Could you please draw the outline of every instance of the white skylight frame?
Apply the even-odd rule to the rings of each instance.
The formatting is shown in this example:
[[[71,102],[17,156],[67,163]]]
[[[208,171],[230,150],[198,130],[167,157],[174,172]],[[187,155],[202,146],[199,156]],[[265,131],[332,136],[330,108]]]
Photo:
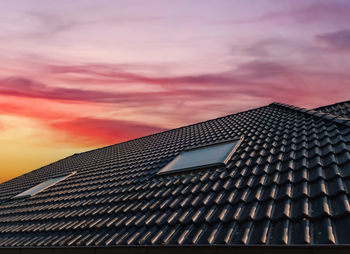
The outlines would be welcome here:
[[[20,193],[13,197],[13,199],[20,199],[30,197],[35,195],[43,191],[60,182],[75,174],[76,173],[75,171],[68,174],[53,176],[52,178],[48,179],[45,181],[32,187],[25,191]]]
[[[214,167],[218,167],[226,165],[243,140],[243,137],[237,138],[220,142],[213,143],[198,147],[187,149],[178,155],[170,162],[161,169],[157,174],[159,175],[163,175],[190,171],[198,169],[204,169]]]

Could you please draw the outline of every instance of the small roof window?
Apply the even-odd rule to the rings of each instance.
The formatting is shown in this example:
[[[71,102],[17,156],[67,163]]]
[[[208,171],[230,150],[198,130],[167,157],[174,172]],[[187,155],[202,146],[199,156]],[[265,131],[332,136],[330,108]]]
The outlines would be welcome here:
[[[169,163],[158,172],[159,175],[169,174],[173,173],[205,168],[221,166],[225,165],[232,156],[235,151],[243,139],[237,139],[219,143],[190,149],[184,151],[177,156]]]
[[[77,172],[72,172],[72,173],[55,177],[47,180],[25,191],[13,197],[13,199],[16,199],[28,197],[32,196],[50,187],[63,180],[76,173]]]

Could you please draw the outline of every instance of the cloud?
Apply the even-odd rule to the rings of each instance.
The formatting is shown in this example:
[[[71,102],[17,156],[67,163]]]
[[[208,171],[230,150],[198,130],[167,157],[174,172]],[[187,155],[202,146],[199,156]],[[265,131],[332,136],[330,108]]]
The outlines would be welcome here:
[[[277,11],[273,12],[269,12],[261,16],[256,18],[236,20],[231,21],[230,23],[239,24],[249,23],[272,22],[288,22],[292,21],[304,24],[313,22],[321,20],[327,20],[327,22],[331,22],[341,23],[348,22],[348,17],[350,10],[350,4],[346,3],[321,3],[316,3],[289,10]]]
[[[112,80],[116,83],[135,83],[135,82],[159,85],[179,85],[191,83],[194,84],[211,84],[215,83],[224,85],[225,84],[232,84],[234,78],[229,76],[229,73],[200,74],[196,75],[171,76],[159,77],[155,77],[138,74],[126,71],[120,66],[116,66],[104,64],[85,64],[87,65],[64,66],[55,65],[51,65],[47,66],[47,70],[52,73],[57,74],[81,74],[87,77],[101,77],[106,78],[107,83]]]
[[[254,60],[243,64],[239,66],[238,71],[246,75],[250,78],[255,78],[274,77],[278,77],[288,75],[291,71],[289,66],[289,68],[281,64],[269,61]]]
[[[14,96],[5,103],[0,103],[0,115],[12,115],[22,117],[36,121],[50,130],[54,130],[56,142],[61,142],[73,144],[92,146],[101,146],[123,141],[166,130],[166,128],[159,127],[157,124],[146,123],[141,121],[135,121],[109,118],[111,119],[101,118],[104,116],[92,116],[86,117],[88,112],[75,112],[74,108],[76,105],[70,103],[71,112],[64,111],[61,105],[52,101],[48,101],[29,98],[23,98],[17,99]],[[88,110],[88,106],[80,105],[83,109]],[[0,130],[2,126],[0,122]],[[92,111],[90,115],[94,114]]]
[[[21,77],[13,77],[5,78],[0,80],[0,92],[2,95],[53,100],[73,102],[108,103],[118,104],[128,102],[132,104],[137,103],[153,105],[152,104],[170,99],[169,97],[192,97],[192,99],[204,97],[208,94],[219,96],[224,95],[225,91],[216,89],[208,91],[209,88],[223,88],[229,84],[233,84],[234,79],[223,74],[213,75],[205,75],[161,78],[151,78],[134,74],[120,74],[114,73],[112,74],[102,74],[114,79],[114,84],[116,87],[119,83],[132,82],[137,82],[146,83],[145,88],[150,84],[162,85],[165,89],[162,91],[149,92],[145,91],[136,91],[132,92],[124,91],[108,91],[108,87],[104,87],[105,91],[97,90],[90,90],[78,88],[67,88],[50,86],[36,81]],[[195,87],[188,85],[195,85]]]
[[[21,77],[11,77],[0,80],[0,93],[5,95],[63,101],[70,103],[76,102],[117,104],[126,107],[134,107],[161,106],[167,104],[175,104],[179,101],[205,102],[209,100],[225,100],[234,95],[248,95],[269,100],[277,96],[282,98],[284,94],[290,96],[290,90],[302,91],[306,89],[303,84],[307,78],[313,83],[322,76],[331,81],[334,77],[338,77],[340,73],[314,72],[307,72],[307,70],[301,70],[291,65],[283,64],[272,61],[253,60],[253,61],[243,63],[235,69],[221,73],[175,76],[166,76],[160,77],[125,71],[122,67],[105,64],[70,65],[51,65],[46,68],[49,72],[63,80],[68,77],[76,79],[76,84],[70,88],[51,86]],[[118,88],[124,88],[128,84],[139,84],[138,89],[133,91]],[[160,89],[147,89],[157,85]],[[92,82],[98,86],[89,87]]]
[[[27,117],[40,121],[53,130],[63,133],[75,140],[81,138],[82,142],[95,142],[99,144],[108,144],[112,141],[117,142],[170,128],[211,118],[270,103],[272,101],[278,101],[303,106],[321,105],[324,97],[330,95],[341,100],[346,99],[341,91],[349,85],[350,75],[323,71],[319,72],[311,72],[295,66],[272,61],[255,60],[242,63],[236,68],[229,71],[218,73],[206,73],[195,75],[163,76],[147,75],[125,70],[125,67],[106,64],[65,65],[51,65],[46,67],[47,75],[53,75],[52,79],[58,81],[71,80],[64,87],[51,85],[49,81],[38,81],[24,77],[9,77],[0,79],[0,96],[9,98],[7,102],[0,104],[0,112]],[[136,85],[137,89],[124,89]]]
[[[20,77],[8,77],[0,80],[0,93],[3,95],[23,97],[37,98],[55,100],[83,101],[98,102],[108,102],[113,99],[114,100],[119,99],[115,96],[111,96],[111,94],[107,92],[86,90],[81,89],[69,88],[52,87],[26,78]]]
[[[226,72],[209,74],[155,77],[133,73],[121,70],[119,67],[115,68],[109,65],[102,65],[58,66],[49,66],[49,71],[61,76],[75,74],[79,74],[78,83],[83,81],[87,89],[77,88],[63,88],[50,86],[20,77],[13,77],[0,80],[0,93],[9,95],[56,100],[102,103],[123,104],[132,107],[138,107],[156,105],[161,105],[164,103],[173,103],[180,100],[185,101],[189,100],[194,101],[204,101],[211,98],[221,99],[240,94],[244,95],[250,93],[255,96],[262,97],[271,97],[266,92],[273,88],[274,84],[263,84],[259,78],[275,78],[286,75],[290,72],[289,68],[280,64],[272,62],[256,61],[252,61],[243,64],[234,70]],[[118,86],[124,86],[129,83],[132,84],[142,84],[145,89],[136,91],[118,91]],[[94,83],[98,83],[101,89],[97,90],[87,90],[92,79]],[[153,91],[147,91],[147,88],[152,85],[157,85],[163,89]],[[107,93],[108,88],[113,88]]]
[[[153,22],[165,19],[161,16],[124,16],[118,15],[118,16],[114,13],[105,13],[105,16],[97,17],[91,16],[91,9],[89,12],[89,8],[85,8],[85,10],[81,9],[79,17],[75,16],[69,15],[69,12],[60,13],[48,12],[34,10],[26,12],[27,16],[37,23],[37,25],[34,30],[23,34],[19,34],[19,37],[29,37],[33,39],[37,38],[41,39],[44,38],[48,38],[52,37],[61,33],[70,31],[74,29],[78,29],[86,27],[90,27],[96,25],[101,25],[105,27],[108,25],[119,25],[123,23],[138,23]],[[96,6],[93,8],[96,9]]]
[[[33,37],[38,36],[39,38],[52,36],[57,34],[61,32],[67,31],[79,26],[80,22],[72,20],[68,19],[70,18],[65,18],[61,16],[52,14],[45,12],[31,11],[27,13],[30,17],[34,18],[39,24],[40,25],[38,30],[34,32],[29,34],[29,35]]]
[[[101,119],[84,117],[86,118],[77,118],[68,120],[51,122],[50,126],[51,128],[61,132],[68,134],[66,142],[70,142],[83,143],[91,145],[100,145],[111,144],[120,142],[167,130],[167,129],[149,125],[135,122],[119,120]]]
[[[345,29],[347,30],[342,30],[334,32],[318,35],[316,37],[317,40],[322,42],[326,44],[329,47],[333,49],[338,50],[345,51],[350,50],[350,29]]]

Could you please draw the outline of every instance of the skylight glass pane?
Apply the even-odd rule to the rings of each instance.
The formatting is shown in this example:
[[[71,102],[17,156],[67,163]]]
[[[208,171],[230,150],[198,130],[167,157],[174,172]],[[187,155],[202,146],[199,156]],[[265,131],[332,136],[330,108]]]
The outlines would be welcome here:
[[[204,168],[214,166],[218,166],[226,164],[228,159],[231,157],[235,149],[238,144],[239,140],[218,144],[197,148],[191,150],[185,151],[180,154],[173,160],[163,168],[159,172],[158,174],[163,174],[171,172],[177,172],[190,170],[200,168]]]
[[[35,186],[15,196],[14,198],[21,198],[25,197],[32,196],[38,193],[63,180],[69,176],[70,175],[65,175],[63,176],[62,176],[50,179]]]

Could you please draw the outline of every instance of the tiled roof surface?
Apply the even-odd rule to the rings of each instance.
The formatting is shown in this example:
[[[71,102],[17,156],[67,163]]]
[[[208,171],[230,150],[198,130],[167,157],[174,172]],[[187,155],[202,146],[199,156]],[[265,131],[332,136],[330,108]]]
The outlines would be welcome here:
[[[0,247],[43,246],[111,246],[136,245],[244,245],[265,244],[269,245],[320,244],[350,244],[350,126],[349,122],[314,111],[276,103],[264,107],[184,127],[72,156],[14,179],[0,185]],[[195,171],[190,173],[165,176],[156,176],[158,171],[185,148],[244,136],[244,140],[225,167]],[[53,176],[71,171],[78,171],[73,176],[28,199],[8,202],[9,198]]]
[[[318,111],[331,114],[339,117],[346,118],[350,119],[350,101],[345,101],[343,102],[337,103],[330,105],[317,108],[314,110]]]

